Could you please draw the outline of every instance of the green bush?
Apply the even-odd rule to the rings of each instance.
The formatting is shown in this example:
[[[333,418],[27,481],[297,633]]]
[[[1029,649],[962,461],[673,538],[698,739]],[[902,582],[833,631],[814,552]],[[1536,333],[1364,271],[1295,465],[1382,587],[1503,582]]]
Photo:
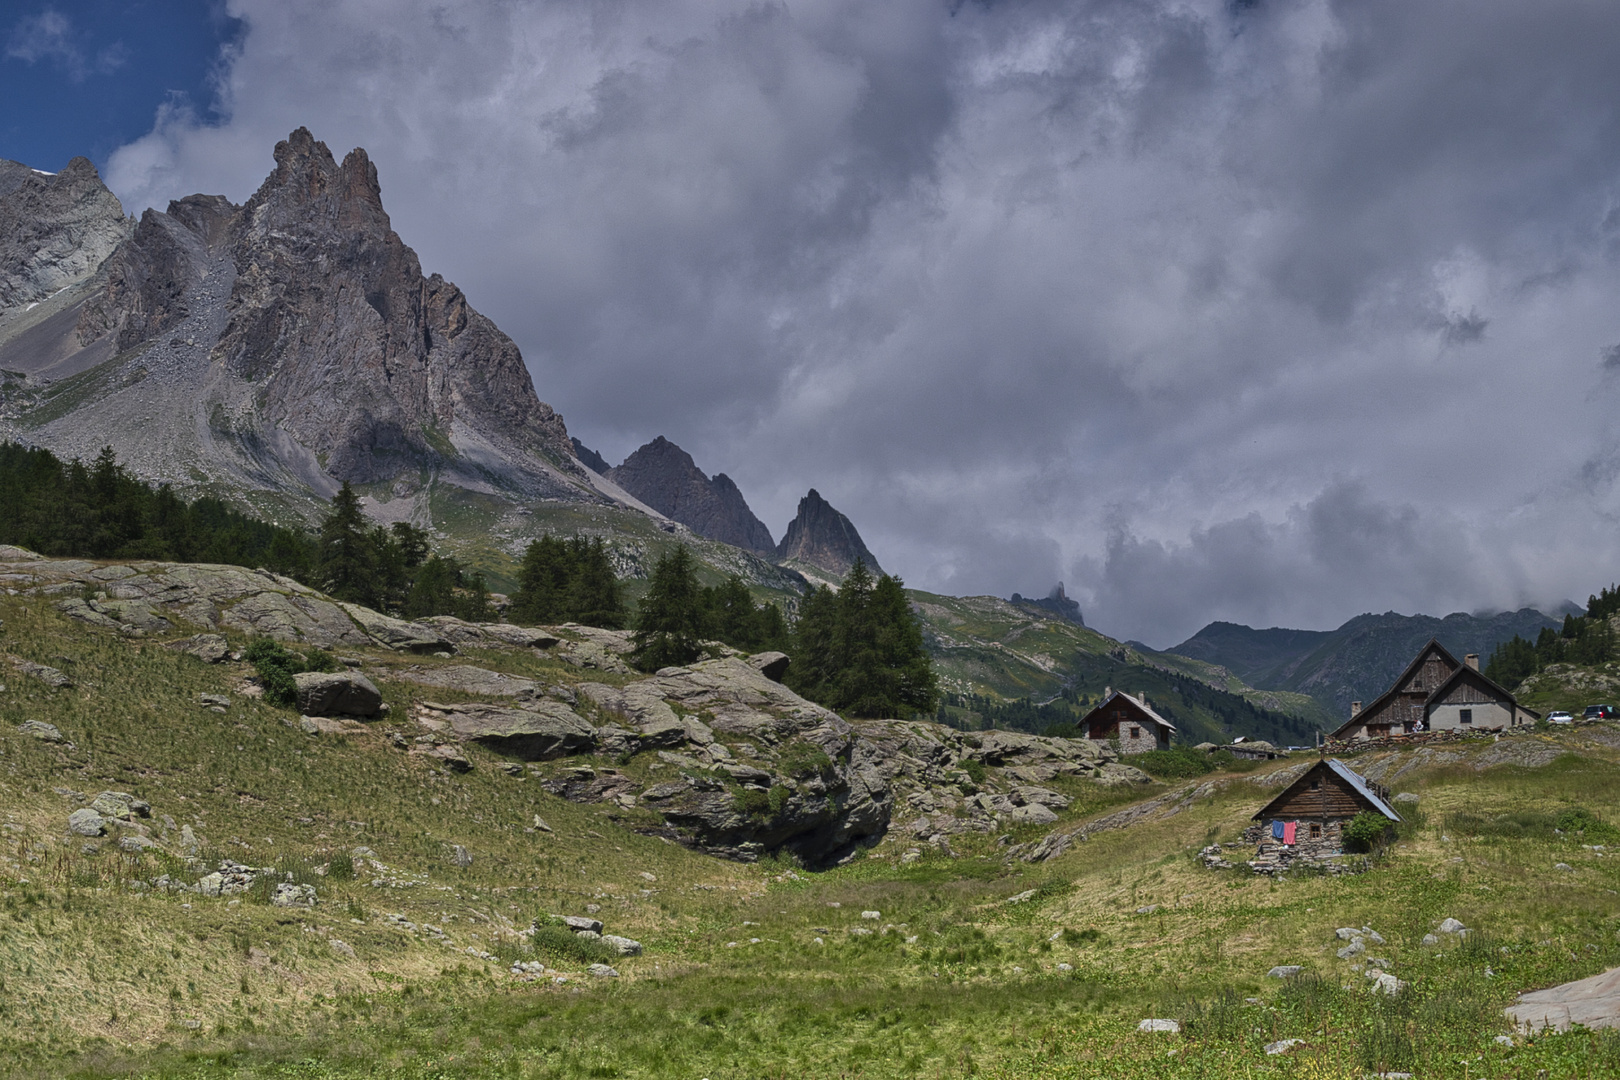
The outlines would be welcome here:
[[[1370,852],[1383,841],[1390,830],[1392,823],[1382,814],[1375,811],[1362,811],[1343,827],[1343,846],[1347,852],[1358,853]]]
[[[974,784],[983,784],[988,774],[987,767],[980,761],[970,758],[962,758],[958,764],[958,768],[967,774]]]
[[[1189,779],[1204,775],[1214,770],[1215,765],[1207,754],[1186,746],[1177,746],[1167,750],[1155,750],[1131,756],[1130,763],[1158,779],[1165,780]]]
[[[784,746],[778,757],[778,764],[782,771],[791,776],[797,777],[817,775],[830,770],[834,764],[832,760],[819,746],[798,738]]]
[[[617,958],[617,950],[599,940],[581,937],[559,921],[548,916],[537,920],[530,938],[530,945],[534,953],[553,963],[578,964],[607,963]]]
[[[260,637],[251,641],[244,653],[244,658],[252,664],[265,689],[265,699],[270,703],[289,706],[296,702],[296,686],[293,676],[306,672],[335,672],[341,667],[332,655],[321,649],[313,649],[305,656],[289,650],[275,639]]]

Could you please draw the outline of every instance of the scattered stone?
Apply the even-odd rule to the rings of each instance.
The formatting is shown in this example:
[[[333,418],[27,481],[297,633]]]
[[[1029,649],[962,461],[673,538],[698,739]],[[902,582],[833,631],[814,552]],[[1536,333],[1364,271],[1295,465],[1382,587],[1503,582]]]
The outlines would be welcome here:
[[[1003,903],[1009,905],[1026,902],[1034,898],[1038,893],[1039,889],[1030,889],[1007,898]]]
[[[1303,969],[1301,965],[1280,965],[1274,967],[1267,972],[1267,977],[1282,979],[1286,979],[1298,975]]]
[[[1056,970],[1065,972],[1073,970],[1073,966],[1065,962],[1056,965]]]
[[[1561,871],[1573,871],[1574,868],[1570,865],[1562,862],[1555,863],[1554,869]]]
[[[547,833],[553,833],[554,829],[537,814],[533,815],[533,828],[539,831]]]
[[[1421,942],[1422,946],[1435,946],[1440,944],[1440,940],[1434,933],[1429,933],[1424,936]]]
[[[1468,928],[1462,923],[1453,917],[1448,917],[1440,923],[1438,928],[1441,933],[1452,934],[1467,934]]]
[[[1365,940],[1377,945],[1382,945],[1386,943],[1386,939],[1377,932],[1367,928],[1363,928],[1363,932],[1365,936]]]
[[[1375,993],[1381,993],[1387,996],[1394,996],[1406,987],[1406,983],[1390,973],[1374,970],[1370,970],[1366,973],[1373,981],[1373,989]]]
[[[865,910],[860,913],[860,918],[863,920],[875,921],[881,919],[881,912],[874,910]]]
[[[1008,813],[1007,817],[1009,821],[1018,824],[1047,825],[1058,821],[1058,815],[1046,805],[1039,803],[1031,803],[1015,808]]]
[[[55,689],[71,688],[74,684],[69,678],[58,669],[12,656],[10,660],[11,664],[23,673],[32,677]]]
[[[620,976],[617,970],[610,966],[605,964],[598,963],[590,965],[588,969],[588,973],[593,976],[601,978],[616,978]]]
[[[127,853],[138,854],[150,849],[154,849],[160,846],[156,842],[147,837],[139,835],[125,836],[119,840],[119,848]]]
[[[1137,1032],[1152,1032],[1179,1033],[1181,1029],[1178,1021],[1173,1019],[1143,1019],[1138,1023]]]
[[[374,717],[382,711],[382,697],[376,686],[365,676],[356,672],[328,673],[305,672],[293,676],[296,689],[297,707],[301,713],[312,716],[345,716]]]
[[[1420,801],[1420,797],[1417,794],[1409,792],[1401,792],[1394,796],[1393,801],[1397,803],[1416,803]]]
[[[577,934],[582,932],[601,933],[603,929],[603,924],[601,920],[592,918],[577,916],[565,916],[562,920],[565,925]]]
[[[875,932],[870,928],[859,926],[849,928],[849,933],[854,936],[870,936]]]
[[[1354,940],[1349,945],[1337,950],[1336,955],[1341,959],[1350,959],[1365,952],[1365,946],[1360,940]]]
[[[77,835],[92,837],[104,835],[105,831],[105,822],[101,815],[91,808],[81,808],[70,813],[68,817],[68,826],[71,832]]]
[[[1361,934],[1362,932],[1353,928],[1341,927],[1335,931],[1337,937],[1341,940],[1350,941]]]
[[[206,663],[215,664],[223,662],[229,656],[229,647],[224,635],[205,633],[166,643],[165,648],[191,656]]]
[[[329,946],[337,953],[347,958],[352,959],[356,959],[356,952],[352,946],[338,939],[332,938],[328,940]]]
[[[1497,1035],[1493,1040],[1496,1044],[1511,1048],[1515,1045],[1514,1041],[1509,1035]]]
[[[106,818],[132,819],[136,817],[151,818],[151,808],[149,804],[125,792],[103,791],[92,800],[89,808]]]
[[[36,720],[26,720],[18,728],[19,733],[30,736],[41,741],[60,744],[67,741],[55,726],[45,722]]]
[[[452,845],[451,858],[452,862],[458,867],[463,868],[469,867],[473,861],[471,854],[465,846],[458,844]]]
[[[1303,1045],[1304,1040],[1293,1038],[1289,1038],[1266,1044],[1264,1048],[1266,1054],[1272,1056],[1285,1054],[1297,1046]]]
[[[656,876],[649,872],[641,871],[638,876],[650,883],[656,883],[658,879]]]
[[[201,706],[220,709],[228,709],[230,702],[229,696],[209,694],[199,694],[198,700]]]
[[[1160,908],[1158,904],[1142,906],[1136,909],[1136,914],[1146,915],[1154,913]]]
[[[271,896],[271,905],[277,907],[313,907],[317,901],[316,890],[312,885],[283,882],[276,885]]]
[[[620,936],[604,934],[600,939],[606,944],[615,949],[620,956],[636,956],[642,954],[642,945],[635,940]]]

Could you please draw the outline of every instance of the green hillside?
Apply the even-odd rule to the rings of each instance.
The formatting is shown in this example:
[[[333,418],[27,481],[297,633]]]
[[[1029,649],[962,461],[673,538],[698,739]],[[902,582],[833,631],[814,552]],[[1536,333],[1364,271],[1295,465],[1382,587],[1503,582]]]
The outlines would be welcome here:
[[[781,858],[748,865],[708,857],[663,840],[638,809],[566,802],[540,785],[583,768],[627,768],[612,758],[570,758],[510,770],[499,756],[471,745],[466,773],[396,746],[391,730],[415,739],[414,704],[470,696],[407,682],[398,673],[470,662],[563,685],[627,679],[531,652],[466,650],[453,660],[354,648],[393,711],[354,735],[304,735],[294,714],[241,694],[242,664],[204,665],[149,638],[128,638],[68,621],[44,597],[0,596],[6,690],[0,693],[0,1069],[14,1076],[273,1077],[890,1077],[1357,1078],[1387,1070],[1429,1077],[1610,1075],[1620,1067],[1620,1041],[1610,1033],[1522,1039],[1500,1015],[1518,991],[1587,976],[1620,963],[1619,863],[1586,845],[1614,843],[1620,814],[1620,730],[1608,724],[1437,748],[1361,754],[1351,765],[1419,799],[1394,846],[1361,876],[1279,879],[1203,868],[1198,850],[1231,841],[1297,765],[1282,761],[1254,774],[1216,774],[1179,787],[1054,780],[1072,801],[1051,824],[953,833],[945,846],[896,828],[854,862],[815,874]],[[67,813],[107,789],[150,802],[153,849],[67,834]],[[313,910],[270,906],[264,888],[217,898],[158,886],[193,882],[228,858],[318,891]],[[588,913],[645,945],[643,955],[612,959],[618,978],[586,974],[594,946],[531,920]],[[1376,928],[1378,962],[1408,985],[1394,998],[1374,994],[1360,959],[1338,960],[1340,926]],[[1044,836],[1085,827],[1087,840],[1042,863],[1007,855]],[[1472,928],[1470,937],[1422,943],[1449,916]],[[57,726],[66,743],[43,742],[18,729],[26,720]],[[1138,1034],[1142,1018],[1176,1018],[1181,1034]],[[55,687],[29,663],[62,672],[71,685]],[[544,976],[512,973],[513,961],[544,964]],[[1278,964],[1303,966],[1291,980],[1265,977]],[[204,692],[228,699],[224,713],[199,706]],[[989,791],[1013,782],[988,771]],[[1301,1040],[1276,1056],[1266,1045]]]
[[[1191,745],[1204,741],[1225,742],[1238,734],[1286,745],[1309,745],[1326,717],[1325,710],[1304,695],[1255,691],[1226,672],[1180,657],[1141,651],[1081,625],[993,597],[947,597],[912,590],[913,609],[923,621],[943,692],[960,696],[978,696],[1006,702],[1024,699],[1065,707],[1077,719],[1110,688],[1148,694],[1155,709],[1177,726],[1181,739]],[[973,717],[956,712],[947,717],[978,726]]]

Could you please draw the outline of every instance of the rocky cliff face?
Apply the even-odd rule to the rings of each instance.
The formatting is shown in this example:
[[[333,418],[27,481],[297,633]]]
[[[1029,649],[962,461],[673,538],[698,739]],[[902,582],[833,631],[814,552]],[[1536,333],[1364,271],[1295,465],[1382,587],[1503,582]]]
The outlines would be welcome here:
[[[279,458],[295,472],[362,484],[445,471],[467,486],[493,486],[528,495],[590,495],[561,418],[538,399],[516,346],[439,275],[424,277],[416,256],[394,232],[382,205],[377,172],[363,150],[352,150],[341,164],[303,128],[275,148],[276,169],[243,207],[216,196],[194,196],[144,214],[132,237],[109,259],[106,288],[86,303],[74,328],[81,346],[111,335],[118,356],[143,350],[149,372],[154,363],[191,367],[218,391],[204,396],[215,441],[235,441],[249,456]],[[199,365],[142,348],[159,344],[188,351]]]
[[[708,478],[684,450],[660,436],[637,450],[619,466],[608,471],[608,478],[648,506],[685,525],[701,536],[757,552],[772,553],[776,547],[768,529],[751,511],[737,486],[724,473]]]
[[[874,574],[883,572],[849,519],[830,505],[814,488],[798,504],[798,511],[776,553],[785,561],[815,567],[837,578],[845,576],[858,557]]]
[[[119,202],[101,181],[93,165],[84,157],[75,157],[61,173],[45,174],[16,162],[0,160],[0,312],[38,302],[91,276],[130,231]]]

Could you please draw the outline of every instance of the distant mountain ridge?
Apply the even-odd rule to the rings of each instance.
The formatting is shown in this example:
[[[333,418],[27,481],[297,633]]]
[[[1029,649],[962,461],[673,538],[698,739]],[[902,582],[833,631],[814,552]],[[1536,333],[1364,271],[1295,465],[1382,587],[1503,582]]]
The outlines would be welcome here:
[[[842,579],[859,558],[874,575],[883,573],[876,559],[867,548],[852,522],[812,488],[798,504],[797,512],[777,550],[778,557],[787,565],[819,570],[835,579]]]
[[[1488,616],[1454,613],[1443,618],[1392,612],[1359,615],[1333,631],[1305,631],[1280,628],[1256,629],[1227,622],[1214,622],[1166,653],[1219,665],[1255,689],[1304,693],[1323,703],[1338,716],[1348,716],[1351,701],[1370,702],[1385,690],[1430,638],[1435,638],[1457,657],[1478,653],[1483,663],[1498,644],[1520,635],[1533,640],[1543,627],[1559,628],[1561,622],[1539,611],[1527,608]]]
[[[774,554],[776,546],[769,530],[753,513],[735,483],[724,472],[708,478],[684,450],[660,435],[634,452],[619,465],[606,471],[609,479],[642,502],[705,537],[759,553]]]

